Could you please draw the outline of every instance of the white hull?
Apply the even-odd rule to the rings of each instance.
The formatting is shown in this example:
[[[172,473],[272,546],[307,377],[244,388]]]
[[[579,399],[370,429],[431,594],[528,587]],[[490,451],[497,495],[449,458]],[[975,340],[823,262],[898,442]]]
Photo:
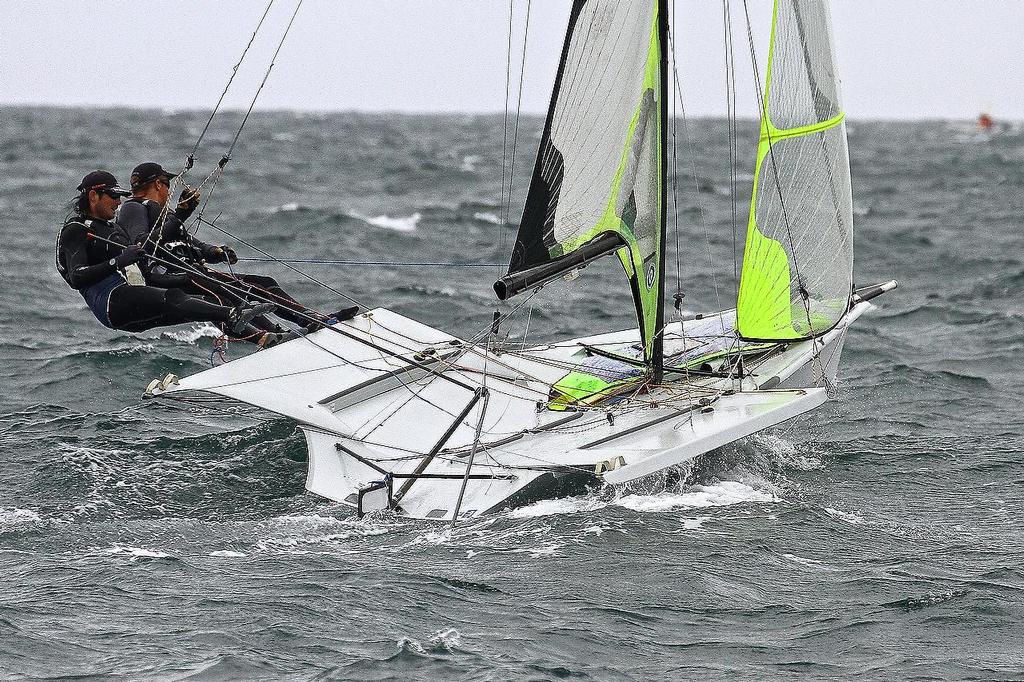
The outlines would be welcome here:
[[[333,500],[355,505],[360,490],[390,471],[399,511],[414,518],[452,519],[468,471],[459,517],[469,517],[586,484],[623,483],[685,462],[703,453],[811,410],[827,400],[822,375],[834,382],[846,328],[869,304],[859,302],[836,328],[818,340],[789,344],[747,364],[743,377],[670,375],[662,387],[622,394],[605,404],[577,411],[557,411],[546,408],[549,387],[590,356],[583,345],[625,354],[639,337],[635,329],[522,350],[489,352],[385,309],[376,309],[336,328],[345,334],[326,329],[181,380],[157,393],[170,399],[198,391],[245,402],[297,420],[305,434],[309,451],[308,490]],[[697,353],[729,335],[733,312],[667,327],[666,346]],[[718,328],[714,338],[693,335]],[[479,445],[468,465],[479,425]],[[425,455],[432,449],[438,451],[423,468]],[[486,399],[473,391],[486,384]],[[409,479],[414,472],[428,476]]]

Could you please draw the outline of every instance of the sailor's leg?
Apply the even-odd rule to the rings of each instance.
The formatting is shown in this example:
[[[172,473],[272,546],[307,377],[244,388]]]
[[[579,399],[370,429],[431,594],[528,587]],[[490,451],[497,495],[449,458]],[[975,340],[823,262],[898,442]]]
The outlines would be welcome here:
[[[121,286],[112,293],[109,306],[111,326],[117,329],[136,332],[163,326],[169,326],[186,323],[207,321],[222,324],[233,334],[250,337],[255,343],[262,334],[251,326],[253,319],[273,312],[273,306],[268,304],[254,305],[249,304],[230,307],[213,304],[207,301],[187,294],[180,289],[162,289],[144,286]]]
[[[108,303],[109,319],[112,327],[124,331],[136,332],[177,323],[166,321],[168,312],[165,298],[166,290],[147,286],[126,286],[117,287],[111,294]]]
[[[207,300],[186,294],[182,289],[167,289],[165,294],[166,310],[166,319],[171,321],[167,324],[179,324],[188,322],[205,321],[227,323],[230,318],[231,308],[211,303]]]
[[[274,302],[278,307],[276,315],[301,326],[308,326],[312,321],[320,320],[323,316],[313,310],[302,305],[283,289],[274,278],[250,274],[236,273],[236,277],[245,285],[248,285],[253,293]]]

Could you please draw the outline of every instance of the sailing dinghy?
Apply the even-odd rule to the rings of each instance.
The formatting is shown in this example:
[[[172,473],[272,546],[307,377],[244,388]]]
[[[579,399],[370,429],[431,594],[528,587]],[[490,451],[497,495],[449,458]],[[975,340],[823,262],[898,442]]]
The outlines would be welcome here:
[[[458,338],[383,308],[180,380],[172,376],[151,386],[147,394],[166,400],[210,394],[256,406],[297,421],[309,449],[308,490],[366,511],[388,509],[410,517],[453,521],[592,486],[629,482],[684,463],[708,451],[813,410],[831,397],[847,330],[874,297],[897,286],[894,282],[853,290],[853,222],[849,159],[827,4],[822,0],[777,0],[774,7],[764,88],[759,90],[760,136],[736,309],[694,319],[665,321],[665,270],[669,45],[667,0],[574,0],[547,118],[508,272],[493,286],[500,300],[524,301],[544,285],[574,274],[596,259],[613,256],[620,261],[635,304],[638,328],[530,347],[500,343],[496,332],[500,319],[474,338]],[[523,310],[521,301],[506,316]]]

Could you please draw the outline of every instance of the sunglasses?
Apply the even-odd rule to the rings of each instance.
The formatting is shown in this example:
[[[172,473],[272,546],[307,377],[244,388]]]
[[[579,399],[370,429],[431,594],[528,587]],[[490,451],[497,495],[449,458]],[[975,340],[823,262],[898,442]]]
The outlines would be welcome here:
[[[169,188],[170,186],[170,181],[168,178],[164,177],[160,177],[155,181],[164,186]]]
[[[122,190],[116,190],[103,187],[95,187],[90,189],[90,191],[94,191],[100,195],[104,195],[112,199],[120,200],[129,194]]]

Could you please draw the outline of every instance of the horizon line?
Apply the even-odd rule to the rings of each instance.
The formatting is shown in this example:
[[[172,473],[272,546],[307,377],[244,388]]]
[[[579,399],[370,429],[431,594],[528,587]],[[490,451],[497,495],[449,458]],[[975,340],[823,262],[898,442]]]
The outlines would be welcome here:
[[[499,109],[464,110],[374,109],[349,108],[345,109],[326,109],[272,107],[254,109],[252,114],[266,114],[283,113],[325,115],[342,114],[420,116],[487,116],[504,115],[506,111]],[[211,107],[174,107],[155,104],[151,105],[107,104],[0,102],[0,108],[87,110],[116,111],[120,110],[141,111],[154,111],[169,115],[184,113],[209,114]],[[971,117],[931,115],[916,117],[899,117],[851,116],[847,111],[847,120],[875,122],[974,122],[983,112]],[[725,113],[703,113],[681,118],[700,119],[726,119]],[[223,107],[217,112],[244,114],[246,109],[242,107]],[[521,116],[542,117],[547,113],[526,110],[519,112]],[[997,122],[1024,122],[1024,119],[991,116]],[[758,120],[755,116],[737,118],[736,120]]]

